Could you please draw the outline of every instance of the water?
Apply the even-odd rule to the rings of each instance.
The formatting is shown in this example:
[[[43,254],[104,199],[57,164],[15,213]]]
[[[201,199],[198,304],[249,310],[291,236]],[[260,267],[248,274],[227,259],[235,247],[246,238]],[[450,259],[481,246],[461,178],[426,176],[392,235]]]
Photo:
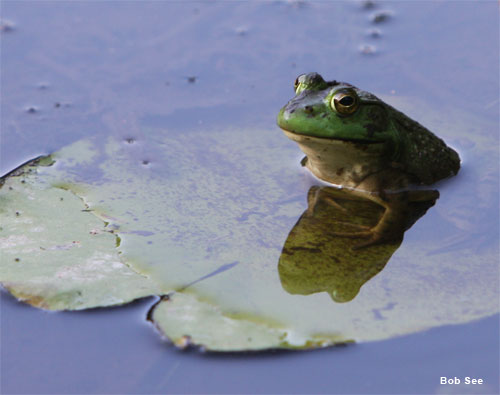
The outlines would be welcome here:
[[[273,130],[276,112],[292,95],[293,81],[299,72],[318,71],[327,78],[344,80],[392,100],[418,97],[437,110],[431,120],[470,113],[489,126],[481,131],[493,146],[497,145],[498,115],[498,12],[495,2],[435,2],[377,3],[377,8],[366,10],[357,2],[315,3],[283,2],[242,3],[230,2],[196,3],[121,3],[119,8],[110,3],[3,3],[2,16],[14,22],[13,30],[2,33],[2,124],[1,169],[4,173],[33,156],[54,151],[87,135],[141,138],[145,127],[166,127],[180,131],[199,130],[234,124]],[[179,352],[162,344],[143,319],[150,300],[129,307],[83,313],[49,314],[19,305],[7,295],[2,295],[2,389],[4,393],[138,392],[245,392],[429,393],[439,391],[439,376],[483,377],[488,385],[479,389],[486,393],[498,392],[498,316],[459,326],[449,326],[398,339],[306,353],[285,353],[244,356],[213,356]],[[493,199],[479,215],[469,214],[465,221],[446,210],[447,195],[453,195],[453,183],[445,184],[435,217],[425,217],[419,224],[443,218],[435,232],[449,231],[451,224],[468,232],[478,216],[473,241],[496,232],[498,213]],[[456,180],[470,184],[471,197],[497,193],[499,179],[495,174],[478,183],[488,165],[480,168],[473,160],[482,157],[482,142],[461,138],[451,142],[459,148],[467,166]],[[381,10],[391,10],[391,17],[382,23],[372,24],[370,17]],[[418,227],[406,236],[408,242],[427,237]],[[426,124],[419,107],[409,106],[405,110]],[[367,45],[376,47],[375,53],[364,54],[359,51]],[[371,29],[380,29],[380,38],[372,37]],[[482,242],[489,246],[498,242],[494,237]],[[438,130],[441,135],[453,136],[452,131]]]
[[[2,305],[2,393],[286,393],[433,393],[439,388],[439,376],[458,377],[483,377],[488,385],[482,393],[496,393],[498,370],[498,318],[494,317],[467,325],[442,327],[426,332],[389,341],[375,342],[311,352],[299,352],[217,356],[178,351],[163,343],[142,320],[149,306],[149,300],[128,307],[76,313],[51,314],[20,305],[4,294]]]

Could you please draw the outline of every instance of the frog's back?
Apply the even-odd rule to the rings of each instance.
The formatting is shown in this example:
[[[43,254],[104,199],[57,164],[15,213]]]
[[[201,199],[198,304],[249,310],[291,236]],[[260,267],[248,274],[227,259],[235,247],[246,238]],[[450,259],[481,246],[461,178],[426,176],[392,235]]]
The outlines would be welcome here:
[[[460,165],[460,158],[456,151],[447,146],[445,142],[419,123],[411,119],[399,111],[391,107],[394,112],[393,122],[396,129],[402,140],[402,145],[398,160],[406,171],[416,177],[420,183],[427,184],[431,184],[445,178],[455,175],[459,171]]]

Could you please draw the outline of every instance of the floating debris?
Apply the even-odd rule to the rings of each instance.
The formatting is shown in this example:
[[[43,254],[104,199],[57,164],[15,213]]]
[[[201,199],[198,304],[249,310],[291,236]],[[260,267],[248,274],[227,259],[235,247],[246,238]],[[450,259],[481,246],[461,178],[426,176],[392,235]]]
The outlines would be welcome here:
[[[189,335],[185,335],[181,337],[174,342],[175,346],[179,348],[180,349],[185,349],[191,345],[192,343],[191,338]]]
[[[15,29],[15,25],[12,21],[1,19],[0,20],[0,32],[5,32],[5,33],[14,31]]]
[[[237,28],[236,27],[235,31],[238,36],[246,36],[248,33],[248,28],[244,26],[241,26]]]
[[[362,44],[359,49],[362,54],[367,55],[372,55],[376,53],[377,51],[376,47],[372,45],[368,44]]]
[[[379,38],[383,35],[382,34],[381,30],[377,29],[370,29],[369,31],[368,29],[367,35],[372,38]]]
[[[372,9],[376,7],[377,5],[374,1],[370,0],[366,0],[362,2],[362,8],[367,9]]]
[[[196,76],[191,76],[187,77],[188,84],[189,83],[194,84],[196,82],[197,78]]]
[[[36,113],[40,110],[36,107],[34,106],[30,106],[26,108],[26,112],[32,114]]]
[[[390,11],[381,11],[372,15],[371,18],[372,23],[377,24],[386,22],[392,18],[393,17],[393,13]]]
[[[304,8],[308,6],[309,5],[307,1],[301,0],[288,0],[287,3],[290,6],[294,8]]]

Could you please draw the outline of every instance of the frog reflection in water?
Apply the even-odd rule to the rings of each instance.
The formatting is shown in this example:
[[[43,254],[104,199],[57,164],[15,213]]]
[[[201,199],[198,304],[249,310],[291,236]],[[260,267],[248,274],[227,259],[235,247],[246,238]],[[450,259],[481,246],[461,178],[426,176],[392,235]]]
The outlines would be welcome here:
[[[405,225],[404,213],[411,201],[431,201],[436,198],[436,191],[408,190],[410,185],[431,184],[457,173],[461,164],[458,154],[430,131],[371,94],[346,83],[334,81],[327,82],[317,73],[301,74],[295,81],[295,96],[280,110],[277,121],[287,137],[297,142],[306,156],[301,163],[320,179],[351,190],[358,195],[370,199],[385,209],[379,221],[374,226],[354,225],[350,231],[338,232],[337,236],[364,238],[365,242],[354,246],[359,248],[400,238]]]
[[[339,232],[348,231],[350,226],[374,226],[383,213],[384,207],[346,190],[325,186],[312,186],[308,194],[308,207],[288,235],[279,260],[278,270],[282,286],[288,293],[306,295],[319,292],[327,292],[335,302],[347,302],[353,299],[365,283],[380,272],[401,243],[404,230],[407,229],[433,205],[438,195],[437,191],[424,191],[429,199],[409,202],[404,213],[400,213],[402,228],[397,235],[393,232],[393,240],[378,243],[365,248],[353,248],[358,241],[353,238],[338,238]],[[430,197],[434,193],[434,200]]]

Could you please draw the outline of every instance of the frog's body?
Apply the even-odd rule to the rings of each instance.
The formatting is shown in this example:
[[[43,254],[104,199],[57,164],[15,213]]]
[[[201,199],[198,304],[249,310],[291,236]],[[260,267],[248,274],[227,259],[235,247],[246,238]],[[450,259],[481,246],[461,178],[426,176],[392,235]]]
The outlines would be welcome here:
[[[334,81],[326,82],[317,72],[298,76],[295,84],[296,96],[281,109],[277,121],[288,137],[297,142],[307,157],[301,162],[318,178],[336,185],[349,188],[383,206],[386,210],[377,226],[346,234],[342,236],[369,238],[368,245],[391,239],[403,233],[394,229],[403,227],[403,214],[409,202],[436,199],[437,191],[410,191],[403,195],[394,193],[407,189],[409,184],[431,184],[439,180],[456,174],[460,167],[460,159],[457,153],[426,128],[371,94],[346,83]]]
[[[289,138],[297,142],[306,155],[305,165],[319,178],[337,185],[376,192],[383,190],[398,190],[405,187],[408,183],[421,184],[431,184],[439,180],[456,174],[461,166],[458,154],[440,139],[427,129],[368,92],[360,90],[349,84],[334,81],[326,82],[318,73],[309,73],[298,78],[296,82],[296,95],[278,114],[278,124]],[[374,175],[379,179],[376,183],[370,182],[369,178]]]

